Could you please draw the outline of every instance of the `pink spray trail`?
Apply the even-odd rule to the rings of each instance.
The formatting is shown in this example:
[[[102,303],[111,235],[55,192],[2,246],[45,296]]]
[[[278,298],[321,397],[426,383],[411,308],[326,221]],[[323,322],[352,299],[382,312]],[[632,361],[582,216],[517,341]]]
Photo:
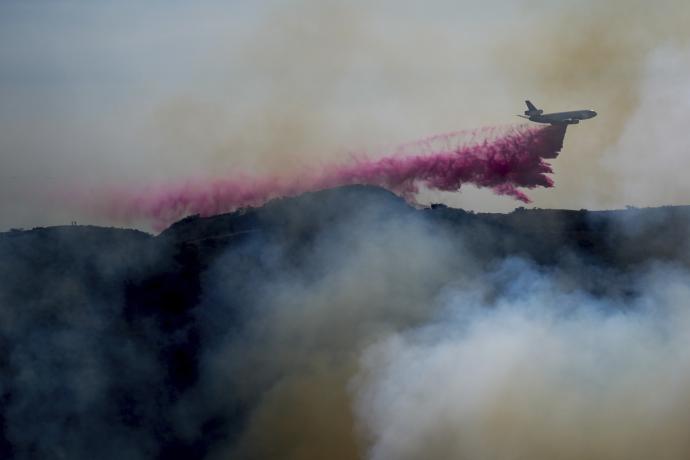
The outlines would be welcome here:
[[[137,189],[111,189],[98,199],[96,207],[99,213],[118,221],[148,221],[158,231],[185,216],[195,214],[210,216],[246,207],[259,206],[272,199],[299,195],[303,193],[341,186],[358,184],[384,187],[413,203],[420,187],[444,191],[456,191],[466,184],[490,188],[497,194],[510,196],[527,204],[531,200],[518,188],[552,187],[554,182],[546,175],[553,171],[545,159],[555,158],[561,150],[566,126],[545,126],[513,125],[508,127],[495,127],[437,135],[426,139],[398,146],[390,154],[377,159],[355,158],[348,164],[337,164],[291,177],[274,176],[258,177],[241,176],[150,186]]]

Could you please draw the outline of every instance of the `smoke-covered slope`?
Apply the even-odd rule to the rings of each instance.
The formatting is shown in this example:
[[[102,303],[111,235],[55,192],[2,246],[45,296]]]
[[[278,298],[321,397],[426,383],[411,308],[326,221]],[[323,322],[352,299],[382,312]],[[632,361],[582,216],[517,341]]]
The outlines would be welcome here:
[[[154,237],[137,231],[75,226],[9,232],[0,235],[0,378],[3,458],[504,458],[508,451],[516,458],[645,458],[656,452],[667,458],[688,458],[690,448],[678,428],[690,421],[685,389],[690,381],[690,360],[681,352],[687,330],[690,207],[599,212],[520,209],[509,215],[469,213],[440,206],[417,210],[385,189],[353,186],[273,201],[262,207],[209,218],[189,217]],[[652,405],[644,399],[661,387]]]

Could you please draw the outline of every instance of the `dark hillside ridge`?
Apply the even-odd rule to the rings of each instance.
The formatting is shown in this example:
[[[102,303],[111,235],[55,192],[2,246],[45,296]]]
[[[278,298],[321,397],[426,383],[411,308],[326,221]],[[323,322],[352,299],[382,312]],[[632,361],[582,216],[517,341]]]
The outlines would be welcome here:
[[[533,209],[519,208],[510,214],[469,212],[440,205],[433,205],[429,208],[415,209],[390,192],[370,186],[351,186],[311,193],[294,198],[276,200],[261,208],[242,210],[234,213],[204,218],[192,216],[174,224],[157,237],[177,244],[191,245],[204,257],[211,257],[215,249],[222,248],[257,232],[266,232],[285,241],[294,242],[325,229],[364,207],[377,208],[371,219],[384,219],[393,215],[418,215],[452,234],[459,234],[475,243],[470,245],[478,255],[488,258],[520,255],[541,263],[554,263],[565,250],[593,258],[606,265],[623,265],[641,263],[650,258],[687,261],[687,237],[690,233],[690,206],[671,206],[652,208],[604,211]]]
[[[318,278],[321,273],[305,273],[325,234],[332,244],[346,246],[350,238],[365,238],[383,222],[418,222],[425,231],[448,238],[449,251],[460,251],[458,259],[469,255],[486,266],[508,257],[521,257],[547,269],[557,266],[595,296],[610,289],[597,276],[598,269],[625,273],[660,261],[690,268],[688,241],[690,230],[690,206],[606,211],[517,210],[509,214],[473,213],[438,205],[418,210],[386,190],[373,187],[351,186],[272,201],[265,206],[207,218],[187,217],[156,236],[133,230],[80,226],[66,226],[0,233],[0,402],[0,458],[203,458],[221,442],[231,443],[250,409],[243,403],[221,406],[199,385],[201,351],[216,339],[208,339],[240,329],[242,321],[260,302],[262,294],[251,288],[260,280],[271,280],[290,270]],[[222,278],[225,298],[208,288],[211,278]],[[181,405],[195,415],[180,429]],[[587,262],[571,270],[566,262],[573,258]]]
[[[519,208],[509,214],[469,212],[440,205],[419,209],[413,208],[391,192],[371,186],[350,186],[310,193],[298,197],[275,200],[260,208],[249,208],[226,214],[209,217],[190,216],[172,225],[156,237],[137,230],[84,226],[60,226],[0,233],[0,255],[20,256],[35,261],[63,257],[76,247],[98,246],[102,252],[120,252],[119,259],[126,260],[129,254],[139,257],[146,247],[194,253],[203,262],[213,258],[213,253],[261,233],[295,245],[360,211],[369,208],[371,218],[383,220],[391,216],[417,215],[451,233],[459,233],[480,245],[473,248],[488,257],[514,254],[528,257],[540,263],[548,263],[564,251],[573,251],[599,258],[604,263],[623,264],[643,262],[648,258],[685,259],[686,246],[685,240],[690,231],[690,206],[680,206],[604,211],[533,209]]]

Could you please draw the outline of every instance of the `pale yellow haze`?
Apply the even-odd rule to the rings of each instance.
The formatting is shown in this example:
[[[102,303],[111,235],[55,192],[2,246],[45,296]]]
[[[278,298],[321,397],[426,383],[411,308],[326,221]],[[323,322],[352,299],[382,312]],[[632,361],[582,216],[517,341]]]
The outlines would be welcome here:
[[[383,154],[392,145],[435,133],[519,122],[526,98],[547,111],[594,109],[600,115],[568,129],[563,153],[553,163],[556,188],[531,191],[535,206],[557,208],[598,208],[689,203],[688,187],[681,173],[690,167],[686,122],[690,117],[689,1],[586,1],[463,2],[323,1],[265,2],[252,5],[125,3],[79,8],[79,3],[32,5],[10,2],[3,6],[0,54],[1,77],[0,139],[2,228],[93,219],[69,203],[56,203],[54,189],[125,184],[135,185],[239,174],[298,174],[305,168],[346,161],[351,153]],[[489,211],[509,211],[520,203],[467,187],[459,193],[424,193],[421,201],[443,201],[453,206]]]

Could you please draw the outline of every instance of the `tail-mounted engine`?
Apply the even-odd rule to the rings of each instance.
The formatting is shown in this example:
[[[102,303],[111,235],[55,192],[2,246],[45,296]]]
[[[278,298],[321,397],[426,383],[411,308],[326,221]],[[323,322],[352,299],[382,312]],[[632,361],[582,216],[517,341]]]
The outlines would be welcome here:
[[[540,115],[544,112],[543,111],[542,109],[538,109],[534,110],[527,110],[523,113],[528,116]]]

